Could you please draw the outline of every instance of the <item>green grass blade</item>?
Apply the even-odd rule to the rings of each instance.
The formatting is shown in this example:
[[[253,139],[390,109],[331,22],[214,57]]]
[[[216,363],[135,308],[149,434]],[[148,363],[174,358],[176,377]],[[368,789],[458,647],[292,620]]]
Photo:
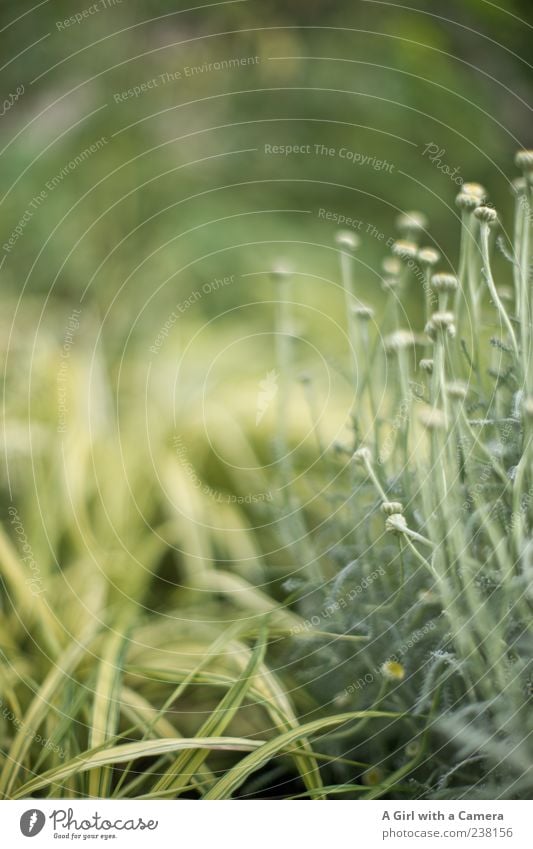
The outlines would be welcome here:
[[[111,738],[115,736],[120,712],[120,692],[122,684],[124,655],[127,647],[127,639],[128,629],[118,624],[116,630],[110,634],[104,644],[105,648],[100,662],[95,689],[92,711],[92,721],[89,742],[90,748],[98,748]],[[95,770],[90,774],[88,792],[91,797],[106,797],[110,794],[112,770],[107,766],[99,770]]]
[[[21,562],[10,540],[2,527],[0,525],[0,575],[4,577],[13,594],[19,616],[26,626],[33,621],[37,623],[42,641],[55,658],[60,651],[61,630],[57,620],[52,614],[41,593],[32,593],[29,588],[32,578],[32,574]]]
[[[127,687],[123,687],[121,698],[121,709],[125,716],[143,731],[147,737],[181,737],[170,721],[165,718],[150,702],[134,691]],[[192,776],[191,783],[202,795],[207,787],[214,782],[213,776],[210,770],[204,766],[202,770],[202,777]],[[116,790],[117,796],[122,797],[123,793]]]
[[[260,636],[247,664],[242,673],[226,693],[213,713],[203,724],[198,732],[199,737],[219,736],[223,733],[237,712],[249,690],[253,679],[264,657],[266,646],[266,627]],[[204,749],[197,752],[185,752],[180,755],[168,771],[155,785],[155,792],[171,788],[178,790],[189,783],[191,774],[195,773],[202,764],[208,754]]]
[[[246,757],[235,767],[228,771],[206,795],[205,799],[228,799],[246,780],[249,776],[262,767],[273,757],[283,752],[283,750],[303,737],[307,737],[336,725],[340,725],[355,719],[372,718],[398,718],[401,714],[376,710],[370,710],[345,713],[312,721],[277,737],[267,742],[256,751]]]
[[[138,758],[151,757],[185,750],[196,749],[244,752],[248,752],[263,745],[264,741],[256,741],[233,737],[205,738],[177,738],[150,740],[118,745],[96,752],[89,750],[65,764],[48,771],[21,786],[10,798],[14,799],[27,798],[46,787],[55,786],[71,776],[80,774],[93,769],[100,769],[105,766],[129,762]]]
[[[67,648],[59,658],[56,664],[49,673],[33,700],[24,717],[24,725],[20,727],[8,753],[0,779],[0,797],[4,798],[10,796],[24,758],[33,741],[33,736],[46,718],[50,708],[50,702],[65,678],[69,676],[84,655],[88,646],[93,639],[99,627],[99,623],[93,623],[81,638]]]

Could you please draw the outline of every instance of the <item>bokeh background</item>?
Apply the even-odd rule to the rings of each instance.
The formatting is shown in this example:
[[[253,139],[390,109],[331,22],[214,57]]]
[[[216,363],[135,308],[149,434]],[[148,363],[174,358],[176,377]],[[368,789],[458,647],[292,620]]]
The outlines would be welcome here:
[[[288,237],[312,243],[329,243],[336,225],[317,219],[319,207],[350,216],[393,236],[394,212],[424,205],[436,239],[449,251],[457,235],[452,201],[458,187],[424,152],[429,143],[438,146],[440,161],[461,177],[490,186],[491,200],[506,211],[512,208],[507,186],[514,173],[512,158],[517,147],[531,143],[530,6],[525,0],[498,5],[480,0],[403,4],[387,2],[236,2],[197,4],[191,12],[171,2],[134,3],[122,0],[60,30],[61,21],[92,5],[48,2],[31,11],[31,4],[3,2],[0,15],[3,52],[2,89],[6,98],[23,84],[25,93],[2,117],[2,217],[5,236],[16,225],[34,194],[86,147],[105,136],[106,146],[63,180],[25,229],[24,238],[9,255],[3,269],[6,288],[18,291],[23,280],[30,289],[70,298],[90,284],[91,296],[104,307],[128,275],[127,303],[144,303],[147,285],[154,290],[171,272],[193,260],[192,276],[217,275],[224,263],[233,270],[248,270],[246,250],[198,259],[236,242]],[[343,147],[392,164],[392,170],[351,163],[337,155],[264,155],[264,144],[323,144],[338,151]],[[257,64],[187,75],[185,70],[222,60],[258,57]],[[114,96],[167,73],[182,76],[117,103]],[[317,269],[328,270],[333,258],[307,247],[303,251]],[[364,258],[373,259],[383,248],[369,237],[364,243]],[[225,294],[228,305],[240,302],[243,290],[235,286]],[[265,213],[263,209],[311,210],[309,215]],[[255,250],[257,261],[271,262],[272,248]]]

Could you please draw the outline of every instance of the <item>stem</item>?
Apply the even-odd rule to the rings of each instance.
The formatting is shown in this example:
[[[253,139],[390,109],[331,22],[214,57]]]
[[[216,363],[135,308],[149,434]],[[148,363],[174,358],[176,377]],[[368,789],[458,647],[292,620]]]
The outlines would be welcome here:
[[[509,335],[515,356],[518,362],[520,358],[518,346],[515,334],[511,322],[503,304],[499,297],[492,275],[490,260],[489,243],[489,237],[490,227],[487,222],[482,222],[480,235],[481,239],[481,249],[486,281],[493,301],[500,315],[500,317]]]

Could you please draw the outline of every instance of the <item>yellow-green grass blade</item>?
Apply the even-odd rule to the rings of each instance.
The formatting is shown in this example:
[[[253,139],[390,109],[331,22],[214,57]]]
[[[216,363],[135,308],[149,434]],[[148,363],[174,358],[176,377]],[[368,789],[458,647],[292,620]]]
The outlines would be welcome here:
[[[68,740],[72,741],[72,734],[76,734],[80,724],[79,715],[87,709],[87,691],[85,687],[81,686],[74,680],[66,680],[62,689],[61,698],[56,699],[53,710],[49,710],[45,725],[47,741],[47,747],[43,747],[43,752],[32,761],[32,773],[39,774],[42,770],[42,765],[45,760],[52,759],[49,768],[58,764],[67,757],[66,744]],[[72,757],[74,753],[71,752],[68,757]]]
[[[5,764],[0,777],[0,798],[9,797],[17,778],[23,760],[33,741],[33,736],[41,725],[46,719],[50,706],[51,701],[64,679],[70,675],[84,655],[88,646],[94,638],[99,628],[99,623],[92,623],[90,627],[78,641],[72,644],[65,650],[47,676],[40,689],[36,694],[25,715],[23,725],[18,731],[7,755]]]
[[[92,721],[89,742],[89,747],[93,749],[98,748],[111,738],[115,737],[120,711],[120,692],[122,684],[124,655],[127,647],[127,639],[128,629],[125,622],[124,627],[119,623],[116,630],[110,633],[108,637],[104,642],[104,651],[100,661],[96,683],[92,711]],[[92,770],[89,780],[89,796],[94,797],[105,797],[109,795],[111,785],[112,769],[105,767],[100,770]]]
[[[124,715],[143,731],[146,736],[161,737],[181,737],[169,720],[160,715],[160,711],[151,704],[148,700],[128,687],[123,687],[121,697],[121,709]],[[201,776],[191,776],[191,784],[201,793],[205,792],[207,786],[214,781],[211,770],[204,764]]]
[[[259,694],[259,699],[271,717],[278,732],[282,733],[298,726],[298,722],[288,695],[276,676],[264,662],[258,671],[254,685]],[[295,757],[295,763],[306,786],[311,790],[321,789],[322,781],[317,762],[313,758],[312,748],[305,738],[295,744],[297,748],[302,750],[302,757]]]
[[[181,678],[178,678],[178,684],[159,710],[155,712],[149,725],[144,730],[143,740],[149,737],[154,724],[164,717],[168,709],[177,699],[181,698],[190,684],[194,682],[195,677],[219,654],[226,648],[228,643],[233,640],[240,627],[239,622],[228,628],[213,641],[207,648],[195,668],[186,670]],[[124,770],[119,786],[123,784],[127,777],[129,770],[129,766]],[[166,676],[160,679],[176,683],[176,675]],[[141,672],[142,678],[146,676]],[[131,667],[127,670],[131,673]]]
[[[369,788],[363,784],[342,784],[338,785],[328,785],[324,786],[324,792],[328,795],[345,795],[353,793],[355,794],[362,795],[367,794]],[[309,797],[309,791],[306,791],[299,794],[288,796],[287,799],[304,799]],[[403,790],[408,793],[412,792],[412,788],[407,785],[395,785],[394,790],[396,792]],[[380,785],[377,787],[383,787],[382,792],[386,792],[390,788]]]
[[[223,633],[218,635],[214,641],[208,646],[202,654],[199,661],[194,668],[188,670],[176,688],[166,700],[159,711],[159,715],[163,716],[168,709],[177,699],[181,698],[188,687],[194,680],[195,676],[201,672],[215,658],[228,648],[228,644],[232,642],[240,629],[240,623],[235,623],[226,629]],[[246,647],[239,645],[239,649],[248,651]],[[167,680],[175,680],[175,677]]]
[[[263,662],[254,680],[250,685],[249,696],[266,710],[278,732],[282,733],[298,726],[298,722],[287,694],[272,671]],[[147,678],[155,677],[160,681],[178,682],[182,679],[188,683],[231,688],[236,680],[233,675],[205,669],[206,663],[201,663],[193,670],[175,667],[171,670],[152,667],[132,667],[129,671],[132,675]],[[297,742],[296,747],[301,750],[302,758],[295,757],[295,761],[305,784],[311,790],[320,788],[322,783],[317,763],[313,759],[313,752],[307,740],[303,739]],[[239,663],[246,664],[243,654],[250,652],[243,644],[236,642],[228,647],[234,659],[240,658]],[[176,692],[181,692],[179,686]]]
[[[325,730],[336,725],[340,725],[355,719],[372,718],[384,718],[397,719],[403,715],[397,713],[375,710],[370,710],[345,713],[312,721],[298,727],[278,736],[247,756],[225,774],[206,795],[204,799],[227,799],[257,770],[261,768],[273,757],[283,752],[283,750],[303,737],[307,737]]]
[[[266,646],[266,628],[260,636],[247,664],[242,673],[225,694],[217,707],[202,725],[198,732],[199,737],[219,736],[223,733],[239,709],[250,688],[253,679],[264,658]],[[165,790],[171,787],[177,791],[190,782],[190,775],[196,773],[207,756],[207,752],[203,749],[196,752],[185,752],[178,756],[175,762],[167,772],[156,784],[155,791]]]
[[[27,628],[32,621],[37,622],[41,638],[44,644],[55,657],[60,653],[61,630],[44,599],[43,594],[39,592],[32,592],[30,587],[33,577],[31,571],[26,568],[19,559],[15,550],[4,530],[0,525],[0,575],[4,577],[13,594],[17,612]]]
[[[320,753],[313,750],[312,756],[315,760],[324,762],[330,764],[345,764],[351,767],[359,768],[361,771],[370,769],[371,764],[365,762],[357,761],[330,754]],[[175,795],[175,790],[172,788],[164,792],[144,794],[136,797],[140,799],[174,797]],[[309,789],[297,795],[293,798],[302,798],[316,795],[316,788]],[[301,750],[296,748],[287,748],[282,754],[289,755],[301,756]],[[322,796],[326,795],[326,787],[321,784],[320,791]],[[146,779],[146,776],[142,776],[132,783],[132,785]],[[192,779],[189,789],[197,789]],[[361,785],[363,791],[368,793],[368,787]],[[121,798],[129,798],[129,794],[122,793]]]
[[[128,762],[145,757],[150,757],[192,749],[201,749],[238,752],[248,752],[262,745],[265,741],[256,741],[233,737],[207,738],[193,737],[195,738],[166,738],[123,744],[98,751],[89,750],[65,764],[50,770],[22,785],[10,798],[16,799],[28,797],[44,788],[56,785],[73,775],[78,775],[93,769],[99,769],[105,766]]]

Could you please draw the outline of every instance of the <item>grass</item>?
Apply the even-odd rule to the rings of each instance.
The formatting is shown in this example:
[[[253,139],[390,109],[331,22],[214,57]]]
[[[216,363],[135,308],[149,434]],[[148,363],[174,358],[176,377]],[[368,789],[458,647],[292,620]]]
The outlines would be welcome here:
[[[531,272],[531,204],[533,154],[523,151],[516,158],[525,175],[515,183],[516,213],[511,237],[477,185],[465,184],[457,201],[461,230],[456,274],[441,268],[423,216],[413,213],[399,218],[400,237],[378,273],[387,299],[381,315],[359,297],[357,239],[341,233],[335,243],[346,306],[346,358],[338,369],[351,410],[344,440],[331,441],[344,424],[333,401],[321,417],[323,388],[312,372],[298,378],[296,276],[283,267],[274,272],[277,371],[269,371],[268,391],[278,410],[258,437],[255,408],[237,418],[222,406],[200,407],[195,376],[171,399],[172,353],[158,361],[158,379],[144,398],[143,348],[122,361],[99,353],[97,318],[84,316],[84,333],[73,344],[64,375],[68,408],[66,432],[57,436],[57,378],[62,340],[46,325],[41,332],[32,405],[15,386],[9,395],[5,434],[10,477],[4,481],[7,517],[0,538],[2,617],[0,621],[0,797],[119,798],[532,798],[531,650],[533,481],[532,476],[533,398]],[[215,496],[270,490],[277,497],[252,504]],[[23,372],[31,361],[29,343],[22,337],[11,353]],[[227,374],[227,391],[238,391],[238,376]],[[198,437],[199,421],[216,443]],[[327,354],[327,335],[316,343]]]

